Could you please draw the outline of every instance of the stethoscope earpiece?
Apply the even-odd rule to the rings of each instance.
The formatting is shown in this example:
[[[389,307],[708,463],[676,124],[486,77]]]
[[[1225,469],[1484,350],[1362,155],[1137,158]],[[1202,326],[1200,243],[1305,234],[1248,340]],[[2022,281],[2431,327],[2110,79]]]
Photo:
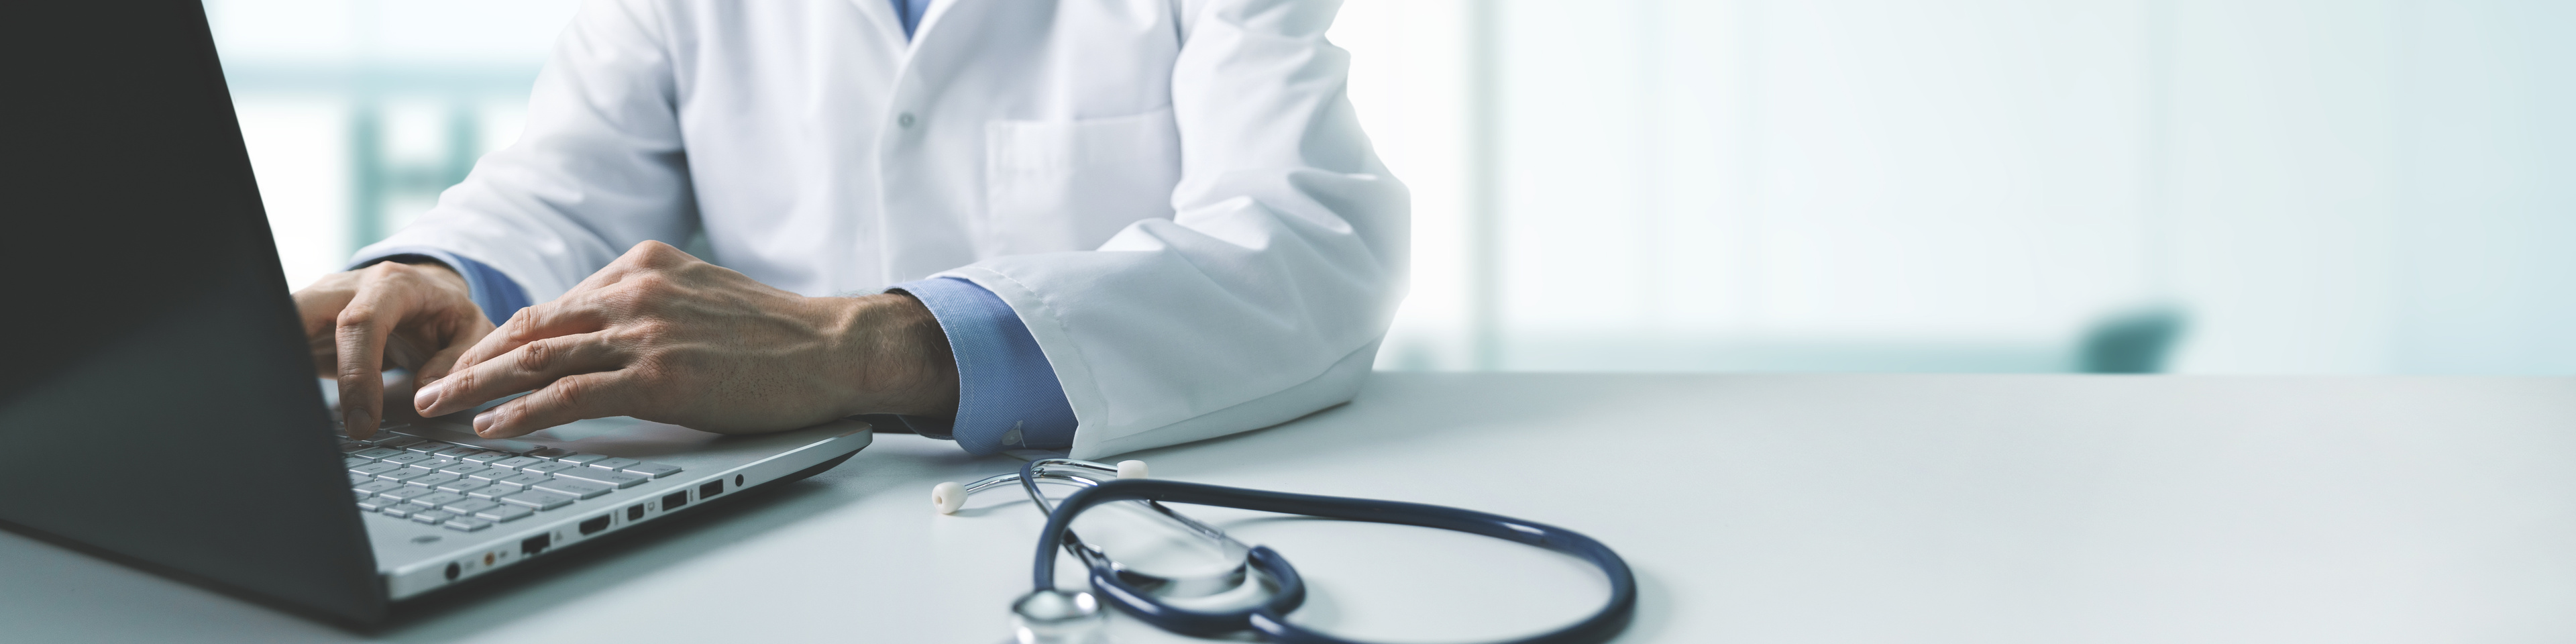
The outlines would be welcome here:
[[[955,482],[941,482],[934,487],[931,500],[936,512],[943,515],[952,514],[961,509],[968,496],[968,492],[962,484]]]

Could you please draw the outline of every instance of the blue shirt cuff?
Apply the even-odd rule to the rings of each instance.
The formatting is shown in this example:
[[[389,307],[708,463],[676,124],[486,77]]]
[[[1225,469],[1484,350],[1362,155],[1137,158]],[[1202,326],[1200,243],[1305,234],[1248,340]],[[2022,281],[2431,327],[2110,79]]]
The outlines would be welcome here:
[[[970,454],[984,455],[1013,450],[1069,451],[1078,423],[1061,385],[1032,334],[1008,304],[988,290],[960,278],[934,278],[895,285],[888,290],[904,292],[921,301],[936,318],[947,338],[958,370],[959,398],[957,413],[945,432]],[[925,435],[940,435],[935,419],[902,416],[901,421]]]
[[[518,310],[531,304],[529,297],[517,282],[498,270],[477,261],[443,250],[427,247],[393,247],[351,263],[350,268],[355,269],[380,262],[407,257],[423,257],[435,260],[458,272],[468,284],[470,297],[495,325],[503,324]]]

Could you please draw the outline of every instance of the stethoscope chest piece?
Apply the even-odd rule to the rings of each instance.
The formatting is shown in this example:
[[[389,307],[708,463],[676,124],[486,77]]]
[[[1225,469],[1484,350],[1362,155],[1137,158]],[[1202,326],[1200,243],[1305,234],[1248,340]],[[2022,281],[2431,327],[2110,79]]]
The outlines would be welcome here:
[[[1096,597],[1089,592],[1050,590],[1031,591],[1012,603],[1016,644],[1105,644],[1106,615]]]

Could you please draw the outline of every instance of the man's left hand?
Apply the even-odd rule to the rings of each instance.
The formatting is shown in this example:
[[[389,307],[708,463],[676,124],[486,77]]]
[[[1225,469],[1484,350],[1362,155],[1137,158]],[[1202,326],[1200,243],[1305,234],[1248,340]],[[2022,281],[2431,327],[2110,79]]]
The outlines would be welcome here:
[[[787,430],[864,412],[945,416],[955,413],[958,381],[946,338],[925,306],[906,294],[809,298],[770,287],[737,272],[707,263],[665,244],[648,240],[553,301],[523,309],[459,357],[451,374],[421,387],[414,404],[424,417],[466,410],[512,393],[533,391],[475,416],[472,427],[483,437],[512,437],[585,418],[628,416],[715,432],[740,433]]]

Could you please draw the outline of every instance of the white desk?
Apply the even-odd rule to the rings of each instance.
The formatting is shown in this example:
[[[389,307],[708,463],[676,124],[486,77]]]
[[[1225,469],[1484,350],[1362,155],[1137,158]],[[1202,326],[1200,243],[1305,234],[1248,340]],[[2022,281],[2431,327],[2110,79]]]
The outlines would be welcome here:
[[[1448,504],[1556,523],[1600,537],[1630,560],[1642,582],[1641,612],[1623,641],[2194,642],[2566,641],[2576,635],[2576,379],[1796,375],[1792,376],[1379,374],[1357,402],[1276,429],[1143,454],[1160,478]],[[1023,589],[1038,515],[1003,495],[981,497],[965,516],[934,516],[925,505],[929,486],[1013,468],[1007,459],[970,460],[943,442],[889,435],[842,467],[716,520],[653,535],[541,582],[517,585],[372,636],[402,642],[996,642],[1006,639],[1005,604]],[[1315,521],[1248,521],[1231,528],[1248,541],[1275,545],[1315,583],[1315,597],[1296,619],[1351,636],[1443,641],[1534,631],[1589,611],[1602,586],[1580,563],[1517,545],[1411,528]],[[366,638],[0,532],[0,641],[288,642]],[[1118,642],[1175,641],[1120,618]]]

